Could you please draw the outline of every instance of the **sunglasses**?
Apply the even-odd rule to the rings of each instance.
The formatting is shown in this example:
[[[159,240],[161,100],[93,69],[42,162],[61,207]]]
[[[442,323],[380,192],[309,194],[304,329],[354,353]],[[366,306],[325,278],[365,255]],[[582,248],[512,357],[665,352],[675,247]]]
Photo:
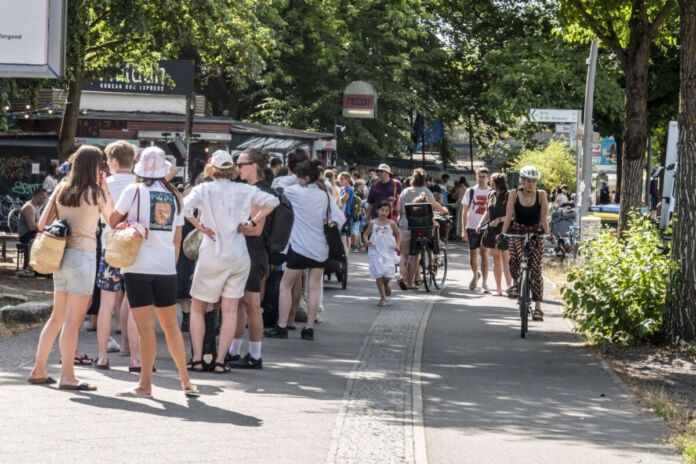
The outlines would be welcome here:
[[[384,170],[375,170],[376,173],[386,172]]]
[[[241,167],[251,165],[255,163],[247,162],[238,162],[236,163],[237,167]]]

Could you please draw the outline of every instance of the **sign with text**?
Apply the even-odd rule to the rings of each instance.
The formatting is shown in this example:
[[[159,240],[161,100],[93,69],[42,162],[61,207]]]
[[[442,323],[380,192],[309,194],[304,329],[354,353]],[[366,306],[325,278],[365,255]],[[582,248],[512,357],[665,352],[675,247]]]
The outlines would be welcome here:
[[[159,62],[160,67],[158,75],[145,75],[136,68],[126,65],[123,74],[129,81],[115,79],[100,79],[83,83],[82,90],[87,91],[166,95],[190,95],[193,91],[194,66],[192,61],[184,60],[164,60]],[[174,87],[170,87],[166,84],[165,75],[169,75],[174,82]]]
[[[530,122],[553,123],[577,123],[579,119],[581,112],[580,110],[552,109],[531,109],[529,118]]]
[[[360,81],[354,81],[345,88],[343,98],[343,116],[350,118],[367,118],[371,119],[376,117],[377,103],[377,96],[376,91],[372,85],[366,82]]]
[[[0,77],[37,78],[61,78],[64,73],[66,20],[67,0],[0,0]]]

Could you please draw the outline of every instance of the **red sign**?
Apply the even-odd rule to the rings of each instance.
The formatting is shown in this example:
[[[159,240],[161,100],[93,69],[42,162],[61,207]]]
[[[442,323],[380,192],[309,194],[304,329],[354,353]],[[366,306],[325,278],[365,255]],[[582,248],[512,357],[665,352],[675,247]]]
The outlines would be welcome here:
[[[353,109],[373,109],[375,102],[375,95],[358,95],[344,94],[343,107]]]

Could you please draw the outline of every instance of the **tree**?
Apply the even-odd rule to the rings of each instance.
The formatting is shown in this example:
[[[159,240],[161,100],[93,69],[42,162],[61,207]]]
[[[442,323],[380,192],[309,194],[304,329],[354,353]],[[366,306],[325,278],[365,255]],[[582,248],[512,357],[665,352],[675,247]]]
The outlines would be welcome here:
[[[672,251],[680,266],[680,270],[672,276],[674,292],[669,301],[669,310],[664,324],[667,334],[673,339],[680,339],[690,342],[696,341],[696,238],[694,226],[696,222],[696,3],[691,0],[679,0],[681,16],[680,33],[681,53],[680,76],[680,106],[679,119],[678,162],[675,181],[676,185],[675,212],[678,220],[673,227],[673,236]]]
[[[528,150],[524,152],[517,158],[514,168],[518,170],[527,165],[533,165],[539,170],[541,177],[539,183],[539,187],[549,191],[562,185],[566,184],[571,192],[575,190],[576,164],[574,152],[565,141],[552,140],[544,150]]]
[[[623,147],[620,199],[621,203],[619,225],[619,234],[627,227],[629,211],[640,206],[643,167],[647,138],[647,88],[651,46],[654,41],[665,39],[663,25],[674,18],[676,0],[558,0],[561,5],[561,14],[567,24],[566,35],[569,39],[582,41],[595,36],[609,49],[614,53],[624,72],[625,82],[624,130],[622,135]]]

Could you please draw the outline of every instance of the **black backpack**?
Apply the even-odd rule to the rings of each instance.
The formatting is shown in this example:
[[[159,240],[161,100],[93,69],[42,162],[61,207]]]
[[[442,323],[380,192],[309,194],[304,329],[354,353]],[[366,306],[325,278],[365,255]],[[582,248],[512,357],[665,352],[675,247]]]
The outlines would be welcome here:
[[[267,249],[269,253],[275,253],[283,251],[287,246],[294,221],[294,214],[291,202],[287,198],[283,193],[283,189],[279,187],[273,190],[278,198],[280,203],[273,211],[271,223],[266,241],[267,245]]]

